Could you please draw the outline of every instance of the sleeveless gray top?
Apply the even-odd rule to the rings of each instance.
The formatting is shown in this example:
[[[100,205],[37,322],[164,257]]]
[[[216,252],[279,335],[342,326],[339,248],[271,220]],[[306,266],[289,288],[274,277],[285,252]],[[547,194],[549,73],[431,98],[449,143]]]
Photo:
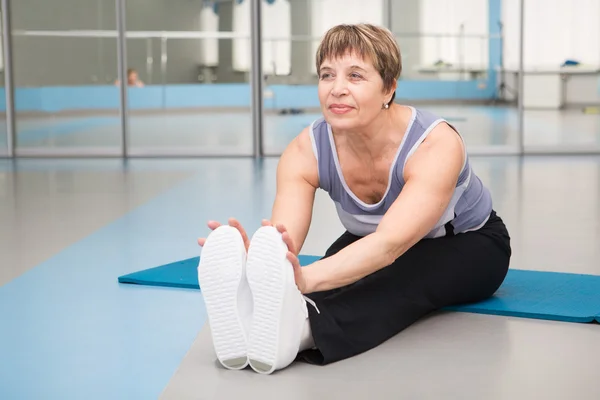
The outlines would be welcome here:
[[[349,232],[358,236],[364,236],[374,232],[383,216],[399,195],[405,183],[403,177],[404,167],[408,159],[433,129],[439,124],[446,121],[426,111],[411,107],[412,116],[390,169],[388,187],[382,199],[377,204],[368,204],[360,200],[349,188],[342,173],[330,125],[322,117],[311,124],[310,135],[314,153],[318,163],[319,187],[327,192],[334,202],[341,222]],[[472,170],[466,153],[465,160],[452,198],[447,208],[433,230],[426,235],[427,239],[445,236],[450,223],[454,234],[462,233],[478,229],[486,223],[492,210],[491,194]]]

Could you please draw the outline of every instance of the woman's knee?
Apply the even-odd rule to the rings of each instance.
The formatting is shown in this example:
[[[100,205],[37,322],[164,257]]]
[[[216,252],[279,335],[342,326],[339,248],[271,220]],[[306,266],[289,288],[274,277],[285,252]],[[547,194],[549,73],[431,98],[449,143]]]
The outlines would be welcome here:
[[[465,290],[465,294],[470,293],[470,297],[463,302],[477,302],[485,300],[493,296],[503,284],[508,272],[510,263],[510,255],[508,255],[502,250],[495,254],[491,253],[485,260],[481,260],[476,266],[479,270],[475,273],[469,289]]]

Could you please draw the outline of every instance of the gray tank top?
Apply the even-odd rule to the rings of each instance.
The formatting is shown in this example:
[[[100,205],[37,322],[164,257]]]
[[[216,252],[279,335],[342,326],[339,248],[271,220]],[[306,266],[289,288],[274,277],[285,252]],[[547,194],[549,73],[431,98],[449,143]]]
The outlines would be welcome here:
[[[446,121],[429,112],[411,107],[412,116],[391,167],[386,193],[377,204],[368,204],[360,200],[348,187],[342,173],[330,125],[322,117],[311,124],[310,135],[314,153],[318,163],[319,187],[328,193],[335,204],[341,222],[349,232],[358,236],[364,236],[374,232],[383,216],[399,195],[405,183],[403,177],[404,167],[408,159],[433,129],[439,124]],[[446,210],[431,232],[426,235],[427,239],[445,236],[450,228],[456,234],[479,229],[486,223],[492,210],[491,194],[472,170],[467,154],[452,198]]]

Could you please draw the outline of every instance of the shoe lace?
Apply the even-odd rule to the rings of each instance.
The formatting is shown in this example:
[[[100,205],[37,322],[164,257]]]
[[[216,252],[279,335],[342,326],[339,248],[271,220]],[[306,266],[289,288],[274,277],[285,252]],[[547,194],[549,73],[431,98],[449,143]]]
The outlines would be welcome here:
[[[320,314],[320,312],[315,302],[311,299],[304,295],[303,296],[304,300],[308,303],[312,305],[314,307],[318,314]]]

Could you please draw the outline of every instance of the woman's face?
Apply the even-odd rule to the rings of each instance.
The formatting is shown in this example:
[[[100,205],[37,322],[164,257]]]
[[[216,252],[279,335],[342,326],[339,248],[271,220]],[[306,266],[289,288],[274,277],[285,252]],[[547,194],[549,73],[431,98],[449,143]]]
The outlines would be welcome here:
[[[318,95],[323,115],[332,128],[345,129],[353,129],[366,126],[374,120],[383,111],[382,106],[390,100],[393,89],[384,93],[383,88],[383,80],[377,71],[369,61],[352,54],[335,59],[325,59],[320,68],[319,74]]]
[[[138,79],[138,76],[137,72],[133,71],[129,73],[128,80],[130,84],[134,84],[137,83]]]

